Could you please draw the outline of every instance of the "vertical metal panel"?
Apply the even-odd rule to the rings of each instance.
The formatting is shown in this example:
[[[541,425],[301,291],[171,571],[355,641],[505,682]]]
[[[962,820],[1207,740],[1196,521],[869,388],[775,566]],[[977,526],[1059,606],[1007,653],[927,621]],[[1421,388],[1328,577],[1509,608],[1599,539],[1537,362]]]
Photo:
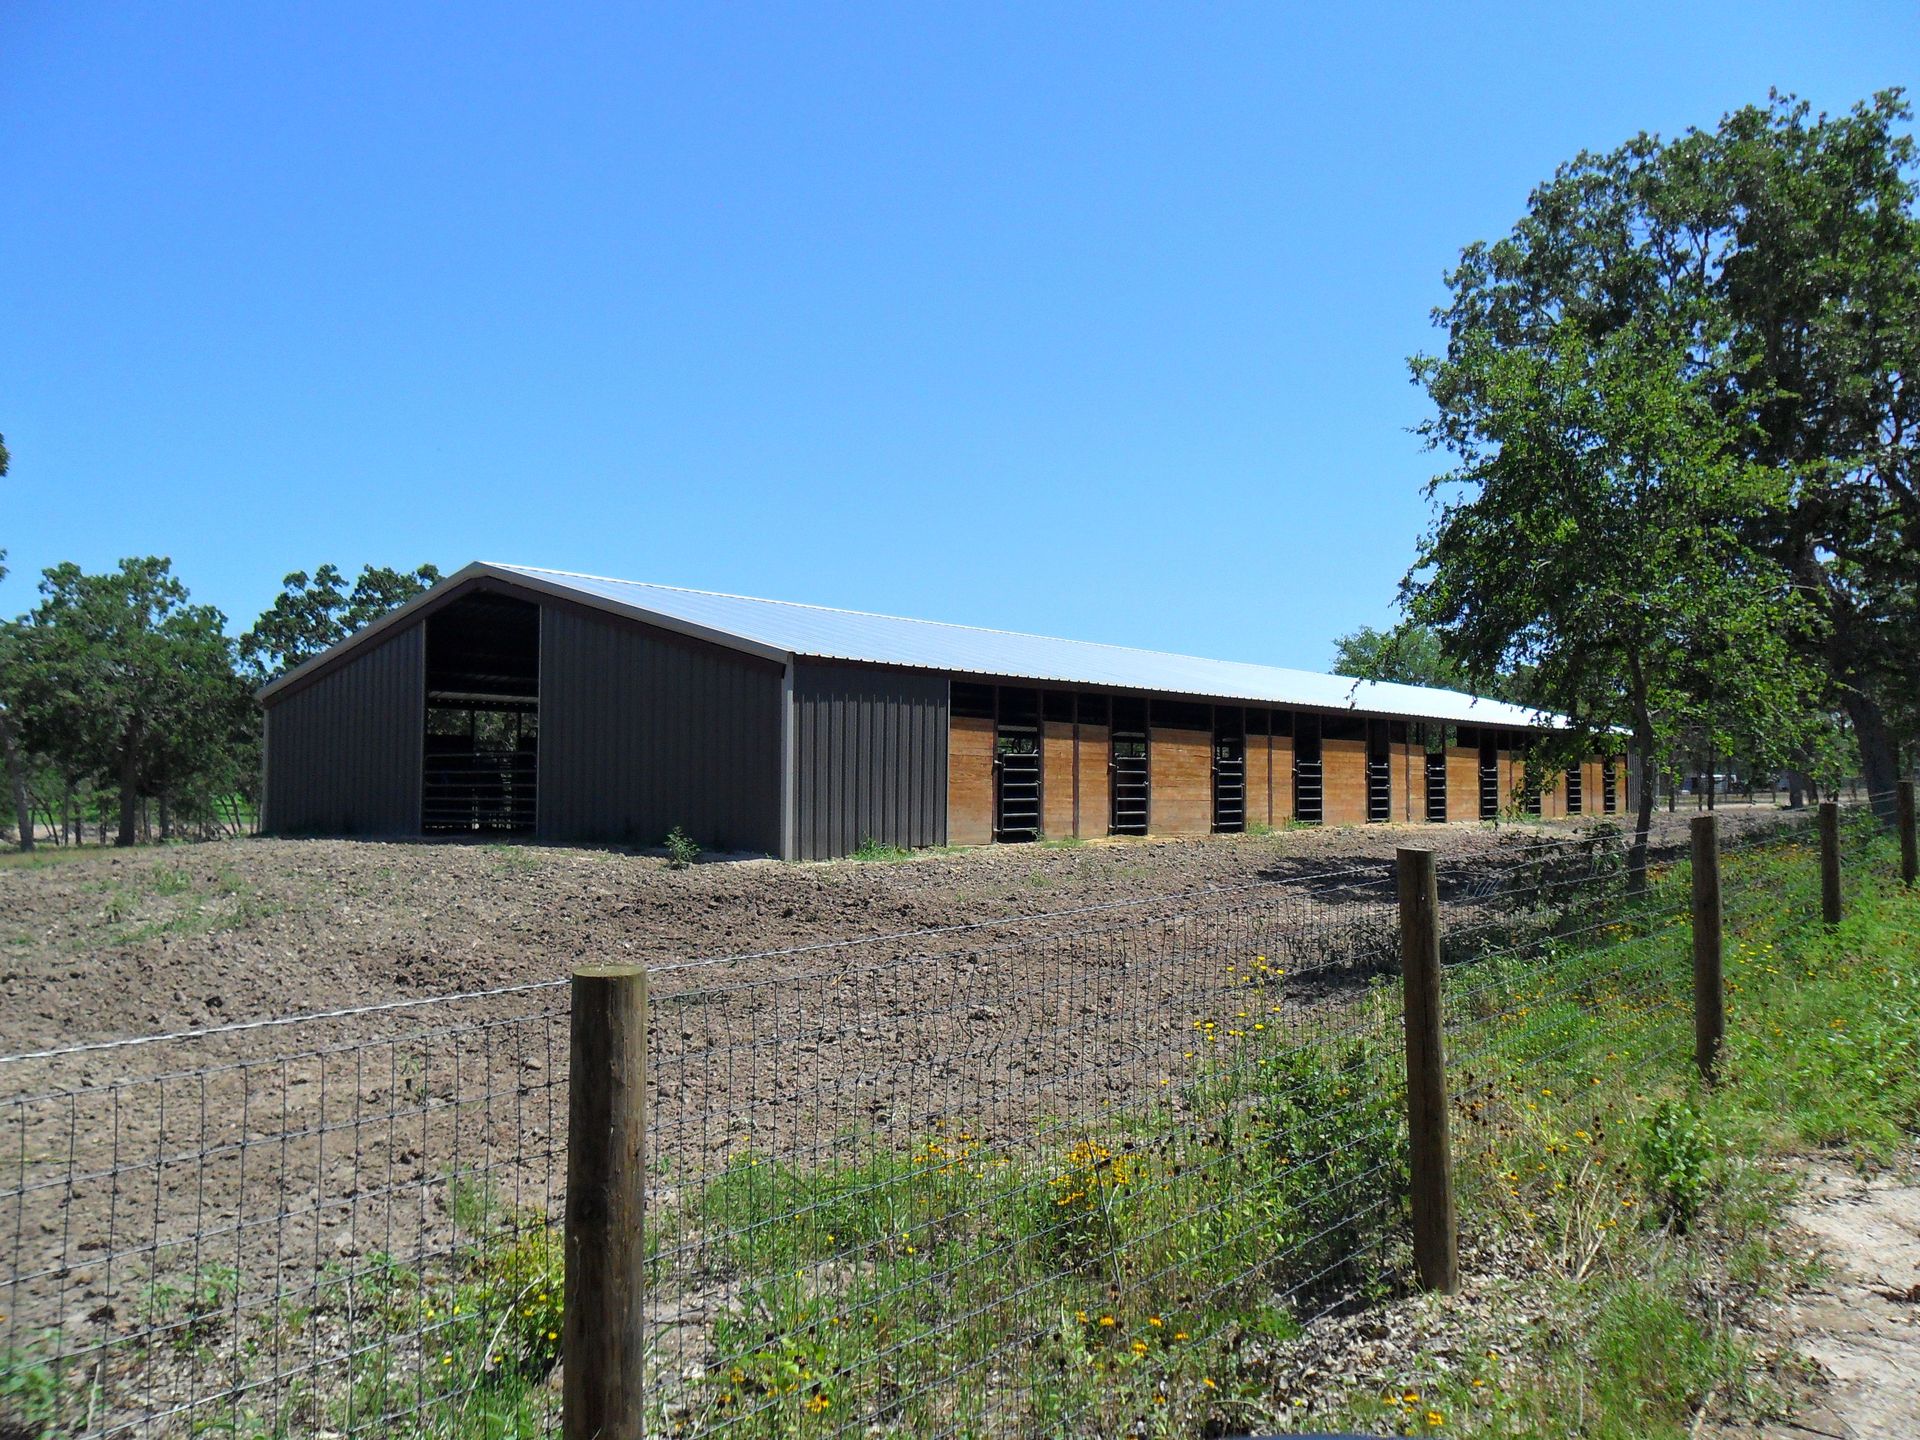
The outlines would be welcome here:
[[[923,672],[799,660],[794,667],[797,859],[826,859],[847,855],[869,838],[889,846],[926,847],[946,841],[948,677]]]
[[[361,651],[308,684],[279,693],[264,713],[267,744],[264,829],[274,834],[411,835],[419,833],[424,722],[424,631],[418,622]]]
[[[538,833],[547,839],[657,844],[677,825],[707,849],[779,853],[781,849],[781,666],[631,622],[547,602],[542,608],[540,706],[540,797]]]

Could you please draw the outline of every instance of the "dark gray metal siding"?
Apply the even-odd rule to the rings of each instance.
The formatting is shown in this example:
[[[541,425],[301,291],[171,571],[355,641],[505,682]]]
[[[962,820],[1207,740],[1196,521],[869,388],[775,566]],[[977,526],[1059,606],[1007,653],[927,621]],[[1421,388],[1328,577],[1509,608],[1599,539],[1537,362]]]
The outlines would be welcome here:
[[[424,629],[417,623],[356,654],[312,682],[277,695],[265,713],[265,829],[275,834],[408,835],[419,833],[424,699]]]
[[[796,662],[794,677],[797,859],[827,859],[849,854],[868,838],[890,845],[922,847],[946,842],[949,682],[945,674],[803,661]]]
[[[537,834],[553,840],[658,844],[676,824],[707,849],[778,853],[780,846],[780,723],[782,671],[776,664],[630,622],[547,601],[541,610]]]

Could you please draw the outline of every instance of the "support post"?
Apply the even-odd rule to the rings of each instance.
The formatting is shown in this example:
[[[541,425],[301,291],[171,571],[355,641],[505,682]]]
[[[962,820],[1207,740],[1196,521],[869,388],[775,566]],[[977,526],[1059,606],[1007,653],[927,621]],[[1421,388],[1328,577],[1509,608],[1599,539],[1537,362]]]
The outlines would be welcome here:
[[[1725,1032],[1723,969],[1723,920],[1716,815],[1695,816],[1691,822],[1692,916],[1696,1066],[1703,1078],[1711,1079]]]
[[[1414,1254],[1421,1283],[1427,1289],[1454,1294],[1459,1288],[1458,1238],[1452,1179],[1441,998],[1440,934],[1434,853],[1427,849],[1399,848],[1396,865],[1402,943]]]
[[[644,1296],[644,1165],[647,984],[643,966],[584,966],[573,973],[567,1178],[564,1243],[563,1440],[642,1440],[642,1370],[646,1336]]]
[[[1903,780],[1897,783],[1897,813],[1901,858],[1901,871],[1903,884],[1912,889],[1920,879],[1920,858],[1916,851],[1915,786],[1913,780]]]
[[[1819,805],[1818,820],[1822,893],[1822,915],[1827,925],[1838,925],[1842,918],[1841,874],[1840,867],[1838,805],[1836,801],[1824,801]]]

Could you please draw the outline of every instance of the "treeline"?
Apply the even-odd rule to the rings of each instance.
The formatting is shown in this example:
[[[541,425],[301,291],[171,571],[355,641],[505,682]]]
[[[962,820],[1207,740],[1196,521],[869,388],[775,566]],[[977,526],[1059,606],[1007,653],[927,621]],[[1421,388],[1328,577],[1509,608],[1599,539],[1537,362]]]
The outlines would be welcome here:
[[[43,571],[35,608],[0,627],[0,749],[10,793],[12,837],[29,850],[39,835],[59,843],[212,837],[247,833],[258,820],[261,730],[256,688],[436,582],[440,573],[430,565],[406,572],[368,565],[350,588],[334,565],[288,575],[275,602],[237,639],[227,633],[227,618],[215,607],[195,603],[167,559],[142,556],[99,575],[65,563]]]

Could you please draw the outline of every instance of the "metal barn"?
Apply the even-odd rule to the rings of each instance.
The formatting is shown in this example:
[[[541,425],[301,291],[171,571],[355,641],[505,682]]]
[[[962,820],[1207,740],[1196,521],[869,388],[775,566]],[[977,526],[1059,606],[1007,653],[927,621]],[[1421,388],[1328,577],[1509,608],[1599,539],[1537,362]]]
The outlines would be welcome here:
[[[559,842],[656,844],[677,825],[707,848],[815,860],[847,855],[867,840],[908,847],[1076,836],[1208,834],[1258,825],[1476,820],[1519,804],[1544,816],[1625,808],[1623,769],[1598,757],[1528,794],[1520,750],[1553,719],[1453,692],[479,562],[266,686],[264,825],[271,833],[383,836],[518,834]]]

